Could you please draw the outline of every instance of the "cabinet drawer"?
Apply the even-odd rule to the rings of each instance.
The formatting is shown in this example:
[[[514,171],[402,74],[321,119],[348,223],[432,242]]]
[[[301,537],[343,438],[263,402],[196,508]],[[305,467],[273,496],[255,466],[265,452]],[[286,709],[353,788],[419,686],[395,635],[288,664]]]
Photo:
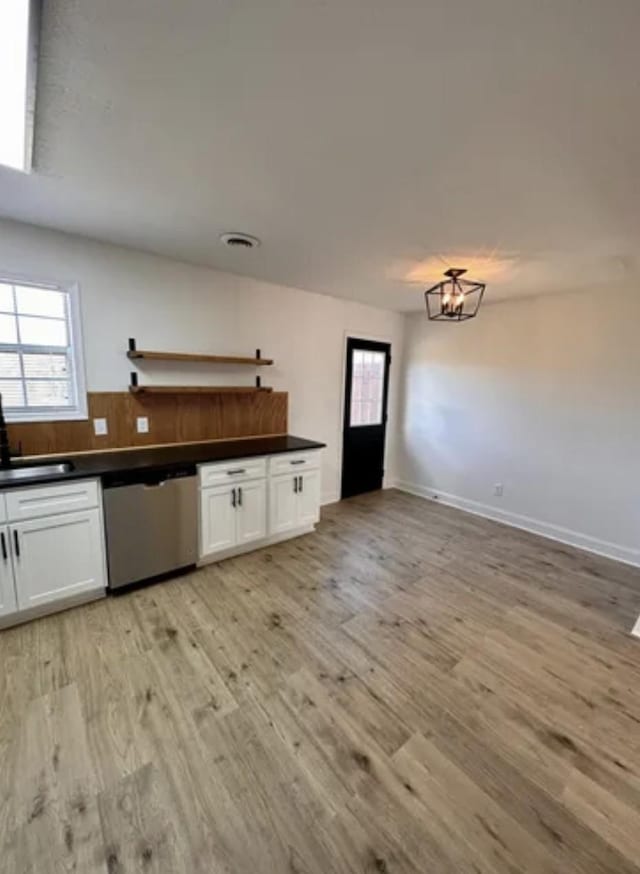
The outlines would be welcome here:
[[[99,506],[99,500],[98,482],[94,480],[81,480],[64,484],[39,487],[27,487],[23,489],[16,489],[6,493],[7,518],[12,522],[67,512],[84,510]]]
[[[199,466],[199,487],[203,488],[245,481],[246,480],[266,477],[266,460],[263,456],[258,458],[242,459],[233,461],[208,464]]]
[[[286,473],[301,472],[306,469],[318,468],[320,464],[320,450],[313,451],[289,453],[270,457],[270,476],[276,476]]]

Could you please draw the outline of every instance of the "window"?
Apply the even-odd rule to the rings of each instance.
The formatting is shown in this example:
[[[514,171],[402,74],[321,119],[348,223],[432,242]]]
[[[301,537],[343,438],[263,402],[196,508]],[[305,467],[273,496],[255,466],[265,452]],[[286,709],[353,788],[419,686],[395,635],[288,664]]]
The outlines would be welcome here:
[[[1,0],[0,5],[0,164],[22,171],[30,171],[31,166],[33,121],[35,102],[36,49],[39,0]]]
[[[7,421],[12,422],[87,418],[87,413],[77,292],[76,286],[46,285],[9,279],[0,277],[0,392]]]
[[[354,349],[352,363],[352,377],[350,426],[378,425],[382,423],[382,408],[384,389],[385,362],[386,358],[385,353],[358,349]]]

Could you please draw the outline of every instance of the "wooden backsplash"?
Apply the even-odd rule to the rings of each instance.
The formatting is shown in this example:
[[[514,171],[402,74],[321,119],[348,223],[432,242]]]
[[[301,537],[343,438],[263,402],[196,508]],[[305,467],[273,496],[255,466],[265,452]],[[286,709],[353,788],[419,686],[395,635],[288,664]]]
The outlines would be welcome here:
[[[164,395],[137,397],[128,392],[88,393],[89,420],[80,421],[65,421],[10,424],[8,428],[11,446],[16,449],[21,442],[23,455],[55,454],[68,452],[183,442],[278,434],[287,433],[288,394],[284,392],[267,392],[248,395]],[[94,436],[92,418],[107,418],[108,436]],[[150,433],[140,434],[135,430],[137,416],[148,416]]]

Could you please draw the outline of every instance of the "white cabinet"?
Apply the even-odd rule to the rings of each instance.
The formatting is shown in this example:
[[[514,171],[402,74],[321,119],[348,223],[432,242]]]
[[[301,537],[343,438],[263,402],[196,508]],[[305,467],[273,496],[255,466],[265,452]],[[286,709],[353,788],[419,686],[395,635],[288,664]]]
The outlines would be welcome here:
[[[17,606],[13,572],[9,544],[9,530],[7,526],[2,526],[0,529],[0,544],[1,548],[0,557],[0,618],[4,617],[16,612]],[[3,508],[4,510],[4,502],[2,499]]]
[[[261,479],[266,477],[266,458],[262,457],[247,459],[239,459],[228,462],[220,462],[204,464],[199,467],[199,487],[203,489],[224,484],[234,485],[240,482],[252,479]]]
[[[320,465],[320,455],[318,449],[309,451],[286,453],[272,457],[270,461],[270,472],[271,476],[275,476],[286,473],[302,474],[305,470],[312,468],[318,468]]]
[[[281,534],[294,529],[308,527],[316,523],[319,519],[320,499],[320,472],[316,468],[303,473],[287,474],[272,477],[270,481],[270,528],[268,532],[272,535]]]
[[[314,470],[307,470],[299,475],[299,482],[297,500],[298,525],[303,526],[312,525],[319,521],[320,513],[320,472],[318,468]]]
[[[7,517],[10,522],[18,522],[22,520],[57,515],[68,512],[85,510],[98,507],[99,503],[99,488],[97,480],[79,480],[74,482],[41,486],[26,487],[7,491],[5,495],[7,512]]]
[[[204,556],[232,548],[236,543],[236,510],[233,494],[233,487],[224,485],[202,490],[200,494],[200,555]]]
[[[236,488],[237,498],[237,545],[243,545],[265,537],[267,525],[266,486],[265,479],[243,483]]]
[[[199,467],[200,501],[200,560],[204,562],[236,554],[310,531],[319,518],[320,498],[320,453],[313,450],[236,461],[205,464]]]
[[[25,610],[47,603],[105,587],[101,524],[99,510],[89,510],[39,518],[11,525],[11,534],[16,590],[19,610]]]
[[[102,516],[99,504],[100,489],[96,479],[74,482],[16,489],[0,494],[0,504],[8,523],[0,526],[0,620],[15,613],[18,620],[32,614],[27,612],[39,608],[39,612],[50,612],[58,601],[62,607],[76,599],[81,600],[104,593],[106,586],[106,570]]]
[[[271,477],[269,485],[270,500],[269,505],[269,531],[270,535],[282,534],[295,528],[297,523],[298,498],[297,493],[297,476],[287,474]]]
[[[200,555],[203,557],[229,550],[263,538],[266,534],[266,481],[262,479],[234,484],[201,489],[200,496]]]

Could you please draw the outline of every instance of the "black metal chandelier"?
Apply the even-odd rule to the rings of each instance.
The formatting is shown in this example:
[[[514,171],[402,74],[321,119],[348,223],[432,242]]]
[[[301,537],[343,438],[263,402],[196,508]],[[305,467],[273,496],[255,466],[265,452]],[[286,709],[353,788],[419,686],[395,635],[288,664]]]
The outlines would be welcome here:
[[[485,284],[459,278],[468,271],[461,268],[450,268],[444,274],[447,278],[431,288],[425,291],[425,299],[429,320],[440,320],[461,321],[476,317],[485,289]]]

